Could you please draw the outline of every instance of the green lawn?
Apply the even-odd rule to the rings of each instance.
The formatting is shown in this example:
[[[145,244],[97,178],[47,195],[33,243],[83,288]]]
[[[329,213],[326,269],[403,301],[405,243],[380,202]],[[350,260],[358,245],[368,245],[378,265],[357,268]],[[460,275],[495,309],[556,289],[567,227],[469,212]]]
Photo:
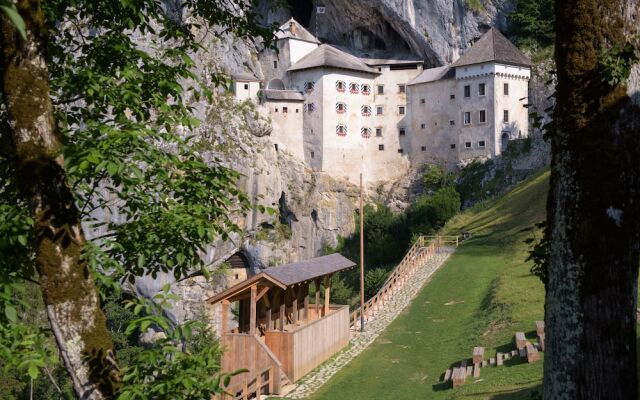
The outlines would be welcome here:
[[[472,232],[473,237],[462,245],[419,294],[413,302],[372,345],[332,378],[313,398],[330,400],[347,399],[529,399],[532,391],[540,390],[542,375],[542,362],[531,364],[521,363],[518,359],[510,360],[502,367],[482,369],[481,378],[476,382],[469,378],[464,386],[454,389],[439,383],[442,373],[449,367],[464,358],[470,358],[474,345],[486,347],[485,357],[493,356],[497,350],[507,351],[513,348],[512,338],[515,331],[523,331],[534,337],[534,321],[543,318],[543,287],[540,281],[529,273],[530,266],[525,262],[528,246],[522,242],[533,233],[523,230],[544,219],[549,173],[544,172],[523,183],[497,201],[479,206],[456,217],[445,228],[445,232],[456,233],[465,230]]]

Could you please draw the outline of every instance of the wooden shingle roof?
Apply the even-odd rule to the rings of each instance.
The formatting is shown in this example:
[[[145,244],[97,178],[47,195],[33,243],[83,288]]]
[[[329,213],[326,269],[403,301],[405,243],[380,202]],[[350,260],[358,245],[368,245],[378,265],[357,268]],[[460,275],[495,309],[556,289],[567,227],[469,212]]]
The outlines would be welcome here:
[[[292,18],[279,27],[279,28],[275,35],[277,39],[293,39],[305,41],[318,44],[320,43],[318,39],[293,18]]]
[[[335,253],[330,255],[318,257],[307,260],[292,263],[266,269],[264,273],[281,283],[288,286],[338,272],[352,267],[357,264],[338,253]]]
[[[279,287],[284,290],[289,286],[304,282],[309,281],[347,269],[354,267],[357,264],[337,253],[329,255],[318,257],[311,259],[269,268],[254,276],[229,288],[222,292],[206,300],[209,303],[214,304],[224,300],[232,300],[240,298],[247,295],[253,285],[258,285],[264,287]]]
[[[492,27],[489,31],[484,34],[469,50],[450,66],[455,67],[464,66],[488,62],[498,62],[510,65],[531,66],[531,62],[528,57],[496,29]]]

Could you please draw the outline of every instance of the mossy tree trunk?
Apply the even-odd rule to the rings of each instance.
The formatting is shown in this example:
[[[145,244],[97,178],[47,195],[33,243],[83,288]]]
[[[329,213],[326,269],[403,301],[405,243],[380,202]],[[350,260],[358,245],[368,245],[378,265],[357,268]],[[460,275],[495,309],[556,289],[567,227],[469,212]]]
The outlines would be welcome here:
[[[637,61],[628,75],[622,68],[620,83],[605,82],[604,77],[611,73],[601,66],[605,49],[620,48],[628,41],[638,46],[638,29],[640,25],[640,0],[557,0],[555,4],[557,25],[556,60],[558,74],[556,120],[557,128],[552,137],[551,191],[548,205],[551,251],[545,315],[547,338],[544,371],[544,399],[637,399],[636,349],[636,318],[640,233],[640,71]],[[623,63],[632,59],[626,55],[619,55]]]
[[[76,393],[80,399],[99,399],[112,397],[120,381],[111,341],[99,303],[99,296],[88,267],[80,258],[85,240],[74,199],[66,180],[59,152],[61,146],[55,123],[49,89],[45,54],[46,38],[44,19],[39,0],[19,0],[17,6],[27,26],[27,38],[24,42],[7,18],[0,16],[0,48],[2,52],[0,60],[0,81],[12,128],[12,135],[17,163],[18,181],[25,197],[29,200],[36,231],[36,264],[50,324]]]

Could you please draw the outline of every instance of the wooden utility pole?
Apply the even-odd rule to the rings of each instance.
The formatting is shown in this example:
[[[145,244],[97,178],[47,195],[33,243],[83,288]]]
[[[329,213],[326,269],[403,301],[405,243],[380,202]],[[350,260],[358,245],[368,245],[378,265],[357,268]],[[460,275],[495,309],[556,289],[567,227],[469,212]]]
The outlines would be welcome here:
[[[360,199],[359,203],[360,215],[360,292],[361,312],[360,316],[361,328],[361,332],[364,332],[364,239],[363,235],[364,231],[364,222],[363,199],[363,176],[360,172]]]

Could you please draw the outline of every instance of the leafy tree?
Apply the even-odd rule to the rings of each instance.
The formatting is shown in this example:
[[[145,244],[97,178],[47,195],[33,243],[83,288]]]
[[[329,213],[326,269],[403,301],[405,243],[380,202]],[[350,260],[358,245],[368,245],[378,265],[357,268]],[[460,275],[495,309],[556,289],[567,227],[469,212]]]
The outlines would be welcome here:
[[[639,25],[634,17],[640,8],[639,0],[601,2],[590,0],[555,1],[556,33],[555,59],[557,68],[555,129],[551,134],[552,160],[547,222],[549,248],[548,277],[545,307],[546,349],[544,368],[544,399],[550,399],[635,399],[638,395],[637,358],[637,290],[640,253],[640,114],[639,102],[640,83],[638,79]],[[614,74],[606,70],[606,65],[622,67]],[[612,56],[621,58],[616,62],[600,62]]]
[[[554,24],[555,20],[554,16],[552,0],[516,0],[514,11],[508,15],[509,25],[509,30],[513,34],[516,44],[528,46],[535,45],[545,47],[553,44],[555,35]]]
[[[368,299],[374,296],[382,286],[387,278],[389,274],[387,270],[381,268],[377,268],[367,272],[365,276],[365,298]]]
[[[229,33],[245,39],[260,38],[266,46],[271,44],[273,27],[260,27],[250,2],[221,3],[213,0],[185,0],[177,10],[166,9],[164,3],[151,0],[110,1],[54,0],[41,5],[38,0],[20,0],[15,4],[0,0],[0,51],[0,200],[0,231],[4,232],[0,267],[3,315],[0,349],[4,365],[12,365],[36,377],[47,356],[36,332],[15,318],[15,292],[21,290],[24,280],[37,281],[42,290],[49,324],[78,398],[107,398],[119,391],[124,398],[165,395],[177,398],[197,397],[194,391],[206,384],[211,391],[218,382],[197,374],[214,371],[212,354],[192,358],[173,342],[189,336],[184,327],[167,326],[167,340],[138,355],[138,362],[147,362],[150,368],[126,370],[122,391],[122,374],[117,364],[95,282],[108,287],[147,273],[170,272],[180,277],[197,268],[207,272],[198,254],[205,245],[238,229],[232,217],[250,205],[234,184],[238,176],[219,161],[206,159],[194,151],[195,140],[181,131],[193,131],[199,123],[191,116],[193,102],[210,100],[213,87],[227,82],[222,73],[214,71],[205,82],[195,75],[193,54],[204,49],[195,35],[204,23],[217,26],[217,34]],[[122,223],[106,222],[100,216],[112,212],[122,216]],[[83,231],[87,227],[101,235],[88,240]],[[21,351],[10,346],[15,342],[30,343]],[[173,375],[155,374],[151,368],[162,368]],[[162,326],[160,313],[150,321]],[[189,12],[189,19],[178,17]],[[159,356],[168,351],[172,357]]]

